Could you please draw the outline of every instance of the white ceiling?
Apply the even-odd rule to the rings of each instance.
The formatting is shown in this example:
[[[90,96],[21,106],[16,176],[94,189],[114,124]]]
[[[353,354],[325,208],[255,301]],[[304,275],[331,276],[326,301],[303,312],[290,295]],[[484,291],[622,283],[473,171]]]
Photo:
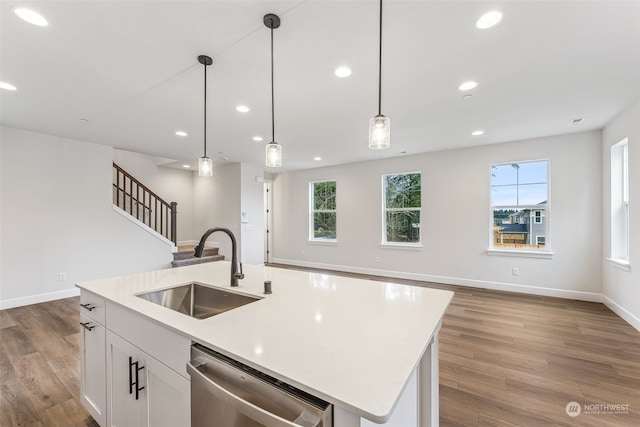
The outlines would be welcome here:
[[[377,113],[377,29],[378,3],[374,0],[342,1],[182,1],[9,1],[1,0],[0,79],[16,86],[17,91],[0,90],[1,125],[87,141],[176,160],[175,165],[194,164],[203,149],[203,66],[196,61],[200,53],[215,58],[208,72],[207,153],[220,164],[220,158],[263,165],[264,146],[270,139],[270,93],[269,30],[261,23],[265,12],[280,15],[283,25],[275,31],[275,64],[276,139],[283,147],[283,169],[289,170],[523,139],[601,128],[640,95],[640,1],[421,1],[386,0],[384,6],[383,100],[382,113],[391,118],[392,148],[380,152],[367,149],[368,119]],[[28,6],[44,15],[51,25],[41,28],[22,21],[11,10],[18,5]],[[492,29],[478,30],[474,24],[480,15],[495,8],[503,11],[504,21]],[[457,86],[467,79],[480,83],[467,101]],[[339,64],[352,67],[353,76],[342,80],[332,74]],[[252,109],[245,115],[234,110],[239,103]],[[568,126],[573,118],[585,119],[579,126]],[[470,136],[476,128],[486,131],[481,137]],[[188,137],[176,137],[175,130],[186,130]],[[251,141],[256,134],[265,137],[262,143]]]

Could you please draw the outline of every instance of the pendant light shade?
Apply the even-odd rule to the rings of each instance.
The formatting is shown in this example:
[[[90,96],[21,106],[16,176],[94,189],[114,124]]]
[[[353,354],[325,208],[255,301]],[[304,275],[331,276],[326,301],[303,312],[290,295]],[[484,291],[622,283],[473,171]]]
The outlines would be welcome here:
[[[280,18],[274,14],[266,14],[263,19],[265,26],[271,30],[271,108],[272,130],[272,138],[270,143],[266,145],[265,156],[265,165],[268,167],[281,167],[282,163],[282,147],[275,140],[274,100],[274,69],[273,62],[274,64],[273,45],[273,30],[279,28],[280,24]]]
[[[378,114],[369,120],[369,138],[368,147],[371,149],[386,149],[390,147],[390,119],[381,113],[381,98],[382,76],[382,0],[380,0],[379,5],[379,61],[378,102]]]
[[[198,162],[198,168],[199,176],[204,177],[211,177],[213,174],[213,162],[207,155],[206,133],[207,123],[207,101],[206,103],[207,95],[207,66],[210,66],[213,62],[211,57],[204,55],[198,56],[198,60],[204,67],[204,135],[203,139],[204,151],[203,157],[200,158]]]

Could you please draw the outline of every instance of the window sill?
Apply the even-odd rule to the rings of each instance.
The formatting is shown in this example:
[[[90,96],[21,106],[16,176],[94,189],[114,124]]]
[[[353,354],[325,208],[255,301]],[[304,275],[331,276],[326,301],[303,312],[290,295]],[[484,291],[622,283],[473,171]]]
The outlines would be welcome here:
[[[494,256],[500,256],[523,257],[531,258],[550,259],[554,256],[554,252],[548,251],[537,251],[515,250],[510,250],[489,248],[487,250],[487,255]]]
[[[310,244],[324,245],[331,246],[337,246],[338,242],[337,240],[325,239],[319,240],[321,239],[313,240],[309,239],[307,243]]]
[[[609,264],[621,270],[629,272],[631,268],[628,260],[616,258],[606,258],[609,262]]]
[[[422,251],[423,249],[423,245],[421,244],[412,244],[390,243],[382,243],[381,242],[380,247],[384,249],[394,249],[407,250]]]

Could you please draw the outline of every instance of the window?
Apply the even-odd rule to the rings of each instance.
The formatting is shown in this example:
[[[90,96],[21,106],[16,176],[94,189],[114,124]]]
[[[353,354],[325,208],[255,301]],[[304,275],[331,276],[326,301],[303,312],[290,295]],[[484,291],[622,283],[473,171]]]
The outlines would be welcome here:
[[[548,234],[549,209],[548,202],[548,160],[542,160],[503,164],[495,164],[491,166],[491,215],[492,219],[490,232],[491,238],[491,248],[507,250],[538,251],[549,251],[546,242]]]
[[[397,174],[383,175],[383,244],[419,245],[421,241],[420,232],[421,197],[421,173],[406,173],[404,174]]]
[[[628,150],[628,139],[625,139],[611,147],[611,258],[628,262],[629,258],[629,185]]]
[[[337,220],[336,207],[336,181],[323,181],[319,182],[310,182],[310,221],[309,240],[322,241],[336,241],[337,237],[336,218]]]

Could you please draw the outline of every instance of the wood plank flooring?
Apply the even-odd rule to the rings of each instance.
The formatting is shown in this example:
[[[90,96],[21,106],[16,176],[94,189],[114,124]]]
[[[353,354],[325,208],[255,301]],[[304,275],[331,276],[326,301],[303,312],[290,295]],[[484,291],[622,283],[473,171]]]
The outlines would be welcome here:
[[[440,335],[440,422],[443,427],[470,426],[518,427],[553,426],[640,426],[640,333],[601,304],[451,286],[393,278],[392,282],[454,290],[455,296],[445,317]],[[69,426],[98,427],[82,407],[79,398],[79,331],[78,297],[0,311],[0,426]],[[615,414],[594,406],[605,404],[629,405],[625,413]],[[567,415],[565,406],[573,401],[580,403],[582,413],[574,418]],[[392,281],[387,278],[332,272],[330,273],[383,281]],[[590,413],[585,413],[584,405],[591,405]]]
[[[80,298],[69,298],[50,302],[0,311],[0,426],[5,427],[23,426],[42,427],[46,426],[65,427],[99,427],[81,405],[79,393],[80,376],[79,343],[80,337],[78,304]]]

